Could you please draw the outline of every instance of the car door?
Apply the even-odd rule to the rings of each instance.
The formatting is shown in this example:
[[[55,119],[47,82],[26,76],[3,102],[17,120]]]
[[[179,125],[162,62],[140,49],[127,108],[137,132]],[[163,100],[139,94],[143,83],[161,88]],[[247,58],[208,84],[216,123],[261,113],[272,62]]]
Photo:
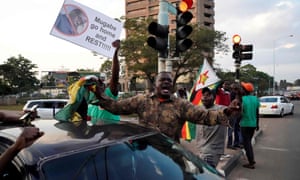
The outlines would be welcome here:
[[[280,97],[280,103],[282,107],[284,110],[284,114],[288,114],[290,112],[290,108],[287,101],[284,97]]]
[[[283,97],[283,100],[285,104],[286,110],[286,114],[288,114],[292,111],[293,105],[290,101],[291,100],[289,100],[285,97]]]

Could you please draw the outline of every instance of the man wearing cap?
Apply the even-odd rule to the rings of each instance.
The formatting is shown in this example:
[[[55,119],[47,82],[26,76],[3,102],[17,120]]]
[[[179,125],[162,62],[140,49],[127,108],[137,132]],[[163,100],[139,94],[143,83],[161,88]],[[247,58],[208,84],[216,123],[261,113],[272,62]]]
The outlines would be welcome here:
[[[243,90],[242,103],[242,118],[240,122],[241,131],[243,139],[243,143],[246,154],[248,160],[248,164],[244,164],[243,167],[253,169],[255,168],[255,163],[253,149],[252,145],[251,140],[254,134],[255,130],[259,130],[259,108],[260,104],[259,99],[255,96],[250,94],[255,90],[252,84],[253,83],[241,82],[242,92]]]
[[[222,125],[210,126],[196,125],[197,129],[196,140],[196,146],[198,150],[199,148],[199,156],[210,165],[215,168],[217,166],[221,156],[222,155],[224,154],[224,150],[227,128],[228,127]],[[215,98],[215,92],[211,90],[207,87],[206,87],[202,89],[202,98],[201,96],[202,107],[206,110],[218,110],[224,108],[224,106],[222,105],[214,104]]]

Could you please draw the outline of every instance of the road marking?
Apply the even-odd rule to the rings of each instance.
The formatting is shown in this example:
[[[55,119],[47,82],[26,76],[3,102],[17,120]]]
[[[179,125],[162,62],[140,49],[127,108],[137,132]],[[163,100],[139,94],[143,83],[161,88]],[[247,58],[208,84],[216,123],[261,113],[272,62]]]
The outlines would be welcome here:
[[[288,152],[289,150],[284,148],[280,148],[268,147],[259,147],[257,148],[263,149],[277,151]]]

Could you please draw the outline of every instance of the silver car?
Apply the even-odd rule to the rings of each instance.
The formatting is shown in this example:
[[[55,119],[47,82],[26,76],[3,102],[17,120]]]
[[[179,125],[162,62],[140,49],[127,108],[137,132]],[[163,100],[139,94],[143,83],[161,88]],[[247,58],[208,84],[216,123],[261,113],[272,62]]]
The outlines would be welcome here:
[[[294,110],[294,104],[290,102],[290,100],[283,96],[262,96],[264,97],[260,97],[260,103],[259,114],[262,115],[276,115],[282,117],[287,114],[293,114]]]
[[[67,99],[39,99],[35,100],[28,100],[26,104],[25,104],[23,108],[23,112],[25,112],[30,111],[30,110],[34,105],[38,105],[37,110],[37,115],[39,118],[48,119],[52,119],[54,116],[56,112],[57,112],[67,104],[69,100]]]

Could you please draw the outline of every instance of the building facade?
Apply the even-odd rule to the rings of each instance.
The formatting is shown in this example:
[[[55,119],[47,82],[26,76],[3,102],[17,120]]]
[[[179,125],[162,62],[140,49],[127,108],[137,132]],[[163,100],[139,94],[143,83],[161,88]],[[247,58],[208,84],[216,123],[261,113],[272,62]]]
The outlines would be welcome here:
[[[149,18],[158,19],[159,7],[159,2],[162,0],[125,0],[125,14],[126,18],[139,18],[137,17],[145,18]],[[193,5],[191,9],[190,10],[194,16],[191,22],[192,23],[197,23],[200,27],[204,27],[209,29],[214,30],[214,23],[215,25],[214,14],[215,16],[214,7],[215,7],[214,0],[193,0]],[[169,13],[169,18],[170,32],[174,32],[176,25],[176,16]],[[169,3],[176,7],[176,4],[181,1],[179,0],[165,0]]]

